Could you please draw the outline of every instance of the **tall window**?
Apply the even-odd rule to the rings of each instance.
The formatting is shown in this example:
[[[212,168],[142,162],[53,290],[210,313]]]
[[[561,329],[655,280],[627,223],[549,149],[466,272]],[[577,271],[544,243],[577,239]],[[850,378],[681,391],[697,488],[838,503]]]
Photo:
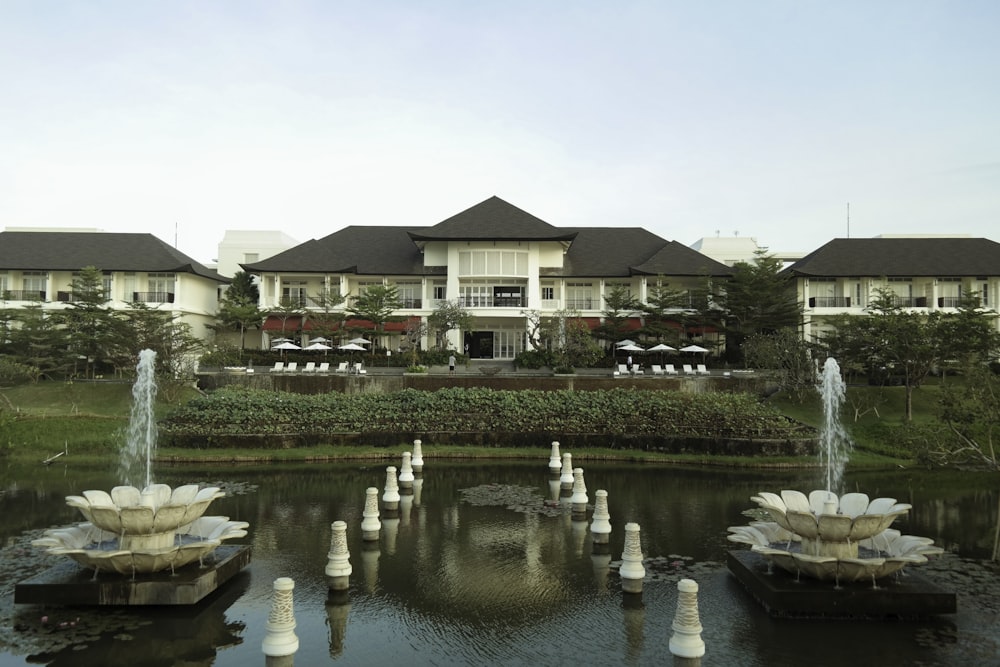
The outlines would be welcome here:
[[[0,299],[4,299],[8,298],[5,295],[9,288],[8,273],[0,273]]]
[[[104,296],[108,301],[112,300],[112,272],[105,271],[102,275],[102,287],[104,292]]]
[[[147,301],[154,302],[172,303],[174,295],[175,274],[171,273],[149,273],[147,276]]]
[[[244,259],[243,263],[247,264],[252,263],[259,261],[259,253],[244,253]]]
[[[22,274],[22,288],[24,292],[24,298],[31,300],[37,299],[44,301],[47,289],[47,273],[39,271],[24,271]]]
[[[306,306],[307,286],[307,281],[292,281],[284,280],[282,284],[281,305],[289,307],[295,307],[302,308]]]
[[[403,308],[421,308],[421,283],[417,282],[399,282],[396,284],[397,290],[397,297]]]
[[[592,284],[588,282],[571,282],[566,284],[566,294],[567,308],[574,310],[589,310],[594,309],[592,288]]]
[[[443,301],[447,299],[447,287],[446,283],[439,281],[435,281],[432,287],[433,300],[438,301]]]
[[[464,285],[460,287],[460,302],[463,307],[489,307],[491,304],[492,290],[490,286],[486,285]]]

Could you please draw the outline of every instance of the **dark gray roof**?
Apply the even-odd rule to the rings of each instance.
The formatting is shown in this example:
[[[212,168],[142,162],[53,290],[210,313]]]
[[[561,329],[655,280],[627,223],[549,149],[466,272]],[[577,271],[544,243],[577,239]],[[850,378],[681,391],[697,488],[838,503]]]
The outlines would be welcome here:
[[[1000,276],[1000,244],[985,238],[866,238],[850,239],[842,238],[832,240],[785,269],[796,276],[840,277],[863,276]]]
[[[423,256],[409,235],[413,231],[425,228],[393,226],[350,226],[318,240],[310,240],[264,260],[242,265],[247,272],[294,272],[353,273],[373,275],[411,275],[424,273]]]
[[[449,241],[472,240],[522,240],[531,241],[554,240],[570,240],[574,236],[563,228],[558,228],[520,209],[497,197],[494,196],[431,227],[411,232],[411,237],[416,241],[444,240]]]
[[[577,235],[567,253],[561,276],[626,276],[642,274],[686,276],[695,275],[731,275],[731,268],[674,241],[668,241],[642,228],[591,227],[567,229]]]
[[[90,265],[105,271],[127,271],[189,273],[221,282],[229,282],[223,277],[152,235],[147,233],[62,232],[0,231],[0,270],[77,271]]]

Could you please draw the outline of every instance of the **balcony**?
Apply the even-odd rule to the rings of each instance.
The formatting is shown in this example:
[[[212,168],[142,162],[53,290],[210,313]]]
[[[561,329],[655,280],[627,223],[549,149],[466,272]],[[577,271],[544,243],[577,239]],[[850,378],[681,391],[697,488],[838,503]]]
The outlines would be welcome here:
[[[827,296],[825,297],[809,297],[808,304],[808,308],[847,308],[851,307],[851,297],[846,297]]]
[[[406,309],[418,309],[422,308],[422,299],[416,298],[401,298],[399,300],[401,308]]]
[[[894,306],[902,308],[927,308],[927,297],[911,297],[893,296],[892,301]]]
[[[528,299],[525,297],[492,297],[485,294],[480,296],[471,296],[459,297],[458,302],[460,306],[470,308],[528,308]]]
[[[577,298],[575,299],[571,298],[566,300],[566,309],[579,311],[588,310],[594,310],[594,300],[590,298]]]
[[[958,308],[962,301],[962,297],[953,296],[955,297],[938,297],[937,302],[937,306],[940,308]]]
[[[174,303],[174,293],[170,292],[132,292],[132,301],[142,303]]]
[[[45,301],[45,290],[7,290],[3,292],[3,300],[18,301]]]

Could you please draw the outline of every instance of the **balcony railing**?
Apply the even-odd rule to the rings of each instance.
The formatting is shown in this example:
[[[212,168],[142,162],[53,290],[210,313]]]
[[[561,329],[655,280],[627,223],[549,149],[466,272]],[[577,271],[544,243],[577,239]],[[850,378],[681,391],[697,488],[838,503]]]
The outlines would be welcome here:
[[[132,302],[151,303],[174,303],[174,293],[170,292],[132,292]]]
[[[45,301],[45,290],[8,290],[3,292],[3,297],[5,300],[18,301]]]
[[[911,297],[893,296],[892,301],[894,306],[904,308],[927,308],[927,297]]]
[[[422,308],[422,300],[418,298],[404,298],[399,300],[400,304],[401,304],[400,308],[411,309],[418,309]]]
[[[832,297],[829,296],[825,297],[809,297],[808,304],[810,308],[818,308],[851,307],[851,297]]]
[[[594,300],[590,298],[578,298],[576,299],[566,299],[567,309],[572,310],[594,310]]]
[[[962,301],[962,297],[938,297],[937,302],[937,306],[940,308],[956,308],[960,305]]]
[[[529,300],[525,297],[501,297],[495,298],[491,296],[482,295],[484,296],[469,296],[459,297],[458,302],[462,307],[477,308],[487,308],[491,307],[504,308],[514,308],[512,307],[526,308]]]

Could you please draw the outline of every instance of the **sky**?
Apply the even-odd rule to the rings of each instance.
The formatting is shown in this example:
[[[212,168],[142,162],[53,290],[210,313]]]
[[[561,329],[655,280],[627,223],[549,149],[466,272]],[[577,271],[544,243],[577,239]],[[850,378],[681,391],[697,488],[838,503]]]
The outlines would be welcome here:
[[[0,0],[0,227],[77,227],[150,232],[202,263],[214,260],[225,230],[279,230],[299,241],[326,236],[348,225],[433,225],[494,195],[556,226],[642,227],[688,246],[703,237],[749,236],[773,252],[810,251],[836,237],[955,233],[1000,240],[1000,4],[992,0],[681,0],[594,2],[587,0],[476,1],[273,0],[137,2],[133,0]]]

